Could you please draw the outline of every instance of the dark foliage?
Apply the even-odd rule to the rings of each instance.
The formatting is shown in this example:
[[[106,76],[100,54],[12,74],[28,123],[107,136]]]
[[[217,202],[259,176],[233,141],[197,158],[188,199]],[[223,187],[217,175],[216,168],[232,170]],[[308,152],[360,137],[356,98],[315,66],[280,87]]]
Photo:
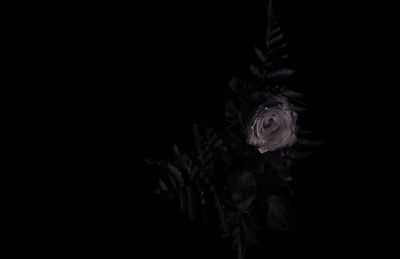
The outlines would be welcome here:
[[[227,127],[217,131],[210,128],[193,125],[193,149],[184,152],[174,145],[173,158],[164,160],[150,162],[160,168],[159,185],[155,193],[178,200],[180,207],[192,220],[201,220],[205,223],[217,225],[224,237],[229,238],[238,258],[243,259],[250,246],[259,244],[258,232],[267,230],[296,231],[296,214],[291,203],[293,196],[290,186],[290,167],[296,160],[301,159],[306,155],[306,147],[315,143],[300,137],[295,145],[282,149],[262,154],[246,143],[244,128],[250,113],[260,104],[268,102],[271,95],[282,95],[290,101],[291,108],[298,113],[304,110],[300,99],[303,95],[286,88],[285,84],[294,73],[293,68],[287,66],[287,61],[290,57],[285,36],[272,10],[272,4],[270,0],[268,11],[268,24],[265,45],[255,49],[257,60],[249,67],[253,75],[251,80],[232,79],[227,93],[224,114]]]

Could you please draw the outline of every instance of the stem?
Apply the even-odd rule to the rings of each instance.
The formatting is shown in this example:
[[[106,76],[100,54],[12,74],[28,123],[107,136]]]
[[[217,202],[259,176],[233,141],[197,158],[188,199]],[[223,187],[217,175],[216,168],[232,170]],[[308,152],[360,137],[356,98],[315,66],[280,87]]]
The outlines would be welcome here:
[[[242,240],[242,229],[240,229],[239,238],[238,254],[238,259],[244,259],[244,254]]]
[[[243,254],[242,247],[241,243],[238,248],[238,259],[243,259]]]

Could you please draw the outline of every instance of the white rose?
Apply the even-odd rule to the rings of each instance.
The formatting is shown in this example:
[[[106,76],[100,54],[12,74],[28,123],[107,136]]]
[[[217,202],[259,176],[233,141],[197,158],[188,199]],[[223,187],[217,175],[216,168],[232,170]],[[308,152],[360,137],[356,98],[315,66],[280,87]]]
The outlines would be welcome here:
[[[274,96],[271,101],[258,107],[251,118],[246,128],[247,134],[247,143],[258,148],[260,153],[264,153],[268,151],[272,151],[292,145],[296,142],[296,131],[297,113],[290,109],[290,107],[286,98],[282,96]]]

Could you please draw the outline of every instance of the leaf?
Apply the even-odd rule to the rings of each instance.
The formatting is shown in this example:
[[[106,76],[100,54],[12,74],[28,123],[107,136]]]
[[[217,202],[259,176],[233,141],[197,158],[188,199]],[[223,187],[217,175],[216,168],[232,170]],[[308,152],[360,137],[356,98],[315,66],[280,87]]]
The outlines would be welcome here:
[[[264,174],[264,162],[262,156],[250,154],[244,157],[243,156],[244,169],[247,170],[252,173],[260,174]]]
[[[292,160],[286,158],[286,152],[282,151],[273,151],[275,152],[270,152],[264,156],[270,168],[272,169],[270,173],[273,173],[273,176],[277,177],[281,180],[287,181],[291,181],[292,179],[291,174],[290,176],[289,166],[291,165],[292,161]]]
[[[215,136],[214,130],[209,126],[204,126],[205,136],[206,134],[207,139],[213,138],[212,137],[214,134]]]
[[[253,231],[258,231],[262,230],[262,226],[261,225],[255,216],[254,216],[250,214],[244,214],[243,217],[243,219],[247,227]]]
[[[282,43],[282,42],[284,38],[284,34],[283,33],[279,33],[281,34],[276,35],[272,37],[271,36],[270,43],[270,47],[272,48],[278,44]]]
[[[240,227],[236,227],[232,232],[232,236],[235,237],[240,237],[241,231]]]
[[[237,250],[238,248],[241,244],[240,238],[239,236],[235,236],[235,238],[233,240],[231,247],[232,249]]]
[[[230,80],[229,87],[232,91],[237,91],[240,85],[240,80],[237,78],[233,78]]]
[[[310,155],[310,153],[308,152],[296,150],[292,150],[288,152],[285,155],[285,157],[291,159],[296,160],[300,160],[304,159]]]
[[[319,141],[315,141],[307,139],[302,138],[297,140],[297,143],[301,145],[313,147],[318,146],[323,144],[325,142]]]
[[[288,47],[288,43],[285,42],[285,43],[280,44],[280,45],[270,49],[267,52],[267,54],[269,58],[273,55],[277,55],[277,54],[282,52]]]
[[[259,240],[258,240],[256,232],[256,226],[254,225],[254,221],[249,220],[250,216],[243,218],[241,224],[243,232],[244,239],[250,243],[250,244],[257,245],[259,244]]]
[[[270,0],[268,4],[267,16],[268,20],[267,29],[266,46],[267,50],[271,49],[270,48],[270,37],[272,37],[272,32],[274,28],[273,27],[272,20],[273,16],[272,5],[272,1]]]
[[[168,189],[165,183],[160,179],[158,179],[159,181],[160,190],[165,192],[169,190]]]
[[[291,76],[295,73],[295,70],[283,68],[275,71],[272,71],[268,73],[267,78],[271,80],[279,80],[286,79]]]
[[[294,91],[289,89],[283,89],[282,92],[282,94],[289,98],[299,98],[304,97],[304,94],[297,92]]]
[[[282,152],[278,151],[272,151],[267,153],[266,153],[264,157],[268,162],[269,165],[273,168],[277,170],[281,170],[282,168]]]
[[[265,55],[259,48],[255,47],[255,51],[256,55],[260,60],[262,63],[265,63],[267,59]]]
[[[177,145],[174,145],[173,149],[174,151],[175,162],[179,168],[181,168],[183,172],[189,174],[189,175],[193,175],[193,173],[191,169],[191,161],[187,156],[187,155],[181,153]]]
[[[222,147],[223,143],[223,140],[219,139],[215,142],[214,146],[215,148],[219,148]]]
[[[247,171],[239,171],[239,172],[232,174],[229,178],[230,185],[231,189],[231,196],[234,203],[239,210],[243,212],[247,211],[254,201],[256,196],[256,182],[253,174]]]
[[[292,56],[288,54],[285,54],[281,55],[281,56],[274,59],[270,58],[269,62],[266,63],[266,65],[269,69],[270,68],[274,66],[277,66],[284,63],[286,61],[292,57]]]
[[[268,208],[266,220],[267,224],[274,229],[279,230],[292,230],[293,228],[295,218],[295,214],[293,209],[283,197],[276,195],[272,195],[268,197],[267,202]]]
[[[168,162],[167,165],[168,170],[173,179],[178,185],[180,187],[182,187],[184,184],[184,180],[182,176],[182,174],[179,169],[175,167],[172,163]]]
[[[182,160],[182,155],[177,145],[174,145],[173,149],[175,157],[177,160]]]
[[[211,160],[214,156],[214,154],[212,153],[208,153],[204,158],[205,163],[212,161]]]
[[[260,77],[264,77],[266,73],[264,69],[263,68],[252,64],[251,66],[250,64],[250,71],[256,76]]]
[[[168,179],[172,186],[172,189],[175,190],[177,189],[177,186],[175,180],[173,176],[170,175],[172,174],[167,174]]]
[[[216,208],[218,216],[219,222],[224,232],[227,234],[229,230],[229,227],[226,221],[229,220],[229,217],[226,217],[226,214],[223,208],[222,202],[221,201],[218,195],[215,190],[215,188],[211,188],[214,186],[210,186],[210,193],[211,192],[213,196],[212,196],[214,200],[214,204]]]
[[[237,226],[239,223],[240,225],[241,217],[241,213],[236,210],[233,206],[229,206],[231,205],[231,202],[229,201],[224,202],[222,198],[221,200],[222,204],[226,205],[225,206],[223,210],[224,214],[225,222],[229,224],[231,226]]]
[[[225,113],[224,111],[225,118],[227,121],[229,123],[233,125],[237,123],[241,123],[242,121],[242,115],[241,115],[239,107],[238,108],[232,100],[227,100],[229,101],[225,102]]]
[[[282,27],[278,26],[273,26],[275,27],[271,29],[270,33],[271,37],[274,37],[278,34],[282,33]]]
[[[308,109],[304,108],[306,107],[302,107],[298,105],[291,104],[290,107],[290,109],[296,112],[300,112],[298,113],[304,112]]]
[[[306,135],[311,135],[316,133],[315,131],[309,130],[303,129],[305,128],[298,127],[297,131],[298,131],[299,134]]]
[[[268,6],[268,15],[267,34],[266,41],[267,53],[269,54],[270,50],[274,49],[278,43],[279,44],[282,45],[282,43],[284,35],[278,23],[274,14],[272,5],[272,1],[269,1]]]
[[[212,146],[213,144],[215,145],[214,143],[218,140],[218,136],[214,133],[213,133],[209,135],[208,138],[208,145]]]
[[[156,166],[161,166],[163,162],[158,160],[152,159],[143,159],[144,162],[149,165]]]

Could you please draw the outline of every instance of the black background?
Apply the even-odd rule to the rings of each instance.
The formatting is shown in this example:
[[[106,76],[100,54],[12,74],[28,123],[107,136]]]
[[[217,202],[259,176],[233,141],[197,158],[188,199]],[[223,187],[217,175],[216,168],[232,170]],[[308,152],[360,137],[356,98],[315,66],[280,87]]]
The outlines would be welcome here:
[[[29,13],[28,19],[9,18],[19,25],[12,33],[11,42],[17,50],[13,65],[24,67],[23,73],[16,73],[5,110],[11,121],[8,125],[11,143],[6,159],[10,164],[3,182],[5,220],[3,226],[7,244],[4,253],[17,257],[38,255],[55,257],[66,254],[73,256],[129,256],[135,258],[156,258],[161,257],[188,258],[229,257],[229,246],[214,231],[192,223],[169,201],[161,200],[150,193],[155,177],[141,158],[168,156],[176,142],[183,147],[190,146],[191,128],[194,122],[210,124],[217,127],[221,126],[222,94],[232,76],[248,77],[248,66],[254,58],[254,45],[262,45],[266,24],[266,1],[231,2],[193,1],[186,3],[110,4],[43,6],[39,12],[30,13],[30,7],[16,7],[17,12]],[[367,97],[362,94],[372,94],[362,85],[375,82],[373,76],[368,76],[374,54],[369,49],[374,28],[373,15],[365,5],[344,6],[332,1],[281,1],[275,2],[277,15],[286,31],[297,71],[292,87],[306,94],[305,100],[309,109],[302,119],[304,126],[316,132],[314,138],[325,142],[309,158],[299,164],[294,173],[294,181],[299,219],[299,233],[274,234],[251,258],[265,258],[269,255],[292,256],[339,254],[349,248],[358,249],[353,240],[367,239],[374,228],[369,204],[374,203],[374,197],[364,192],[368,179],[375,176],[364,172],[370,167],[368,155],[363,157],[364,164],[353,163],[365,138],[357,124],[368,122],[374,115],[361,112]]]

